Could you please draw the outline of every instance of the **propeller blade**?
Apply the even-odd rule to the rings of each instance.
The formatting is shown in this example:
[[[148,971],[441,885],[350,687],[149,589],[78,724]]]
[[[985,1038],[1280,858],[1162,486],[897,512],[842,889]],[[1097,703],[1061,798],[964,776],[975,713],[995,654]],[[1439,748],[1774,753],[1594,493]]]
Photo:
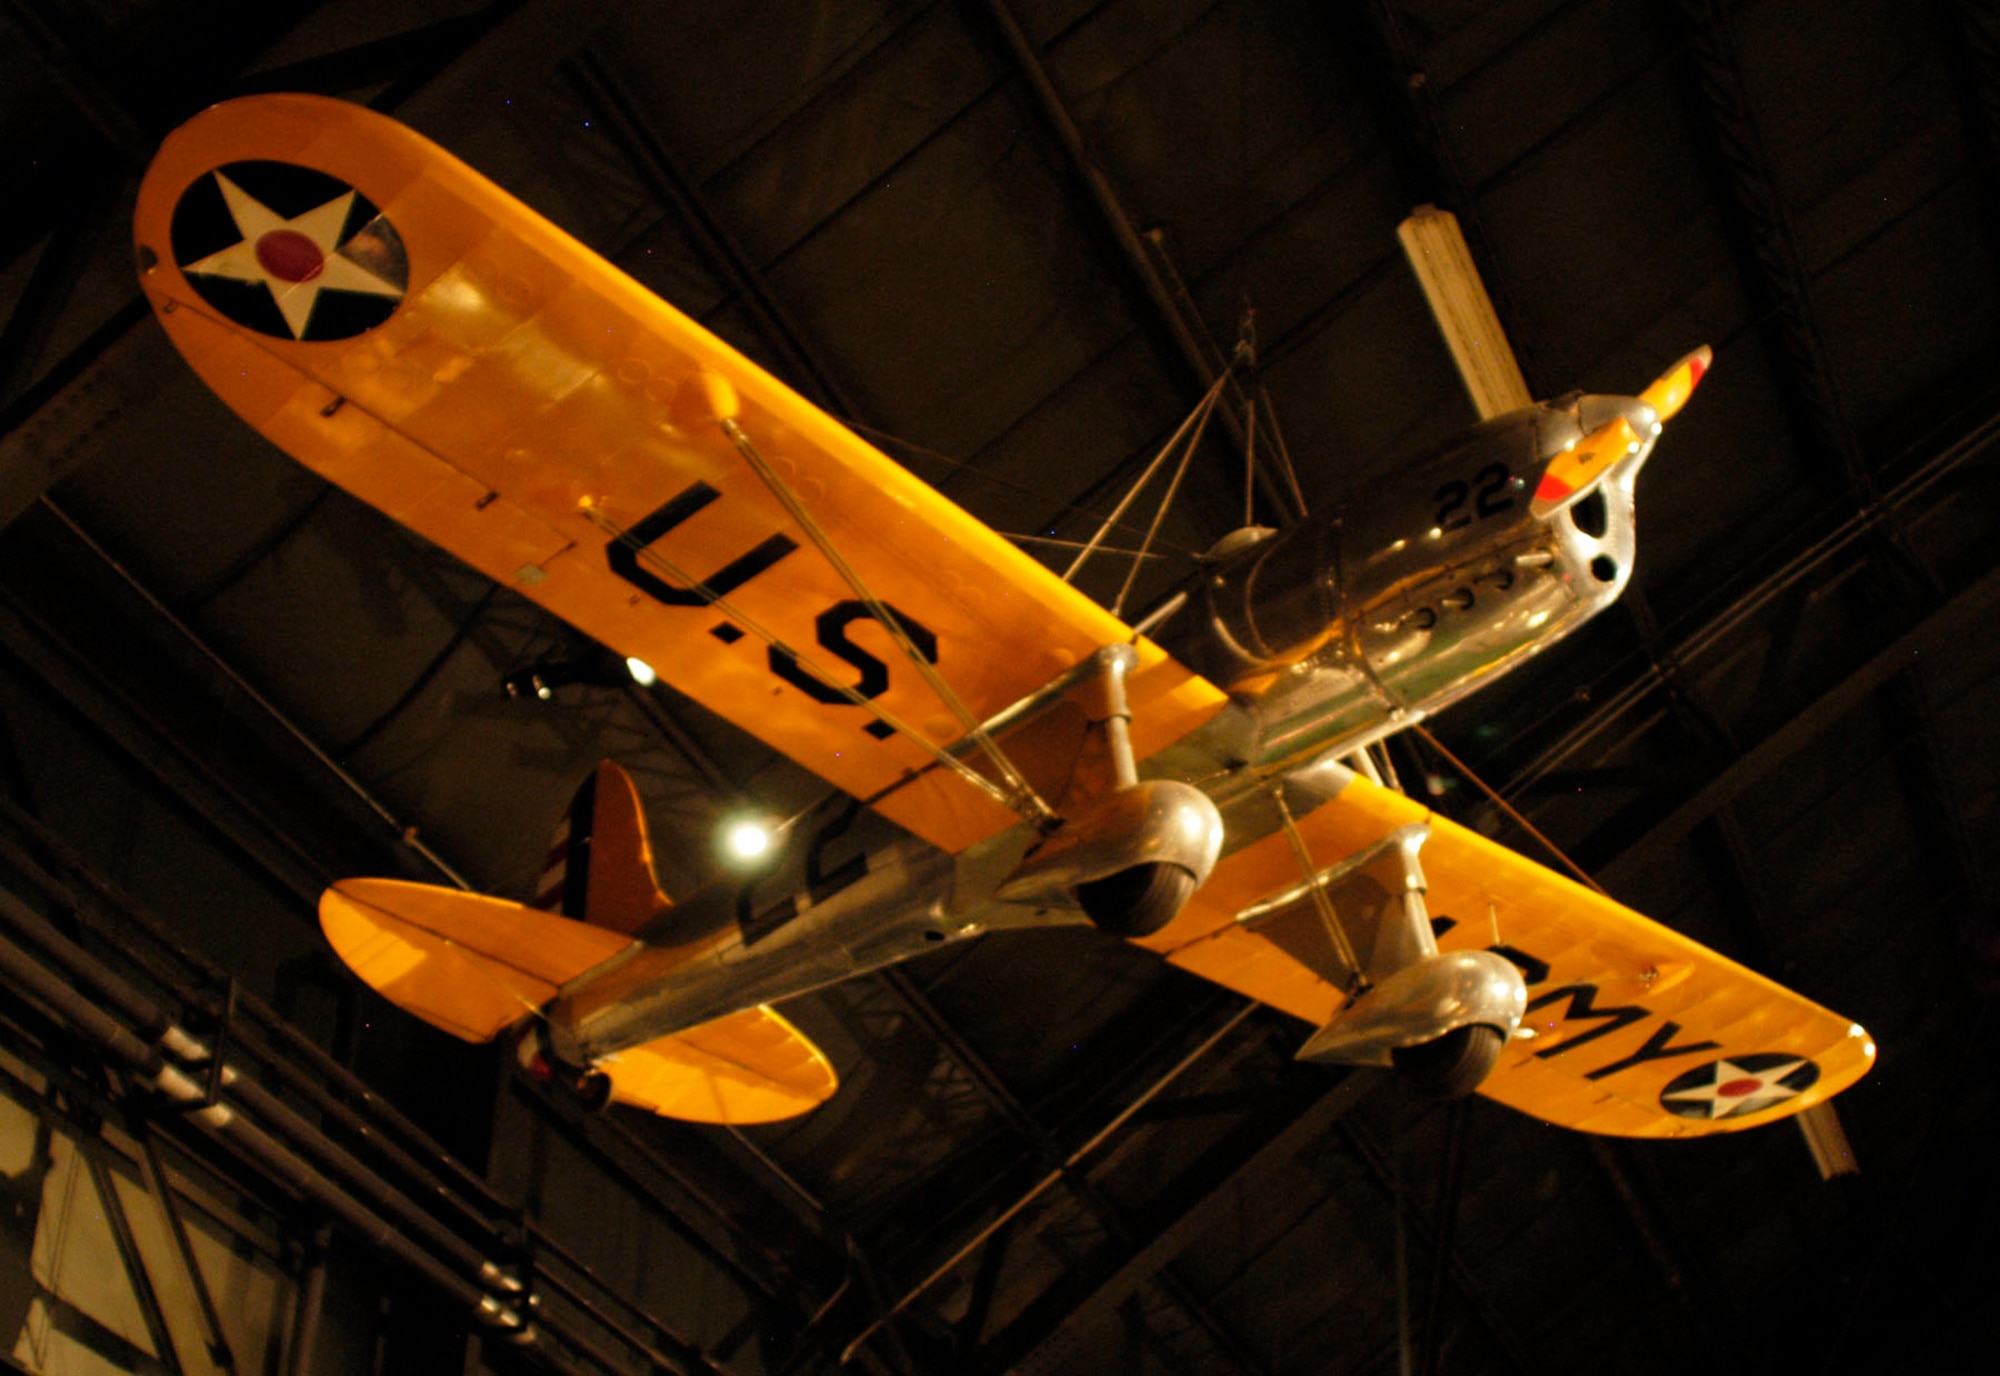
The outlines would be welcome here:
[[[1555,456],[1545,468],[1530,503],[1530,513],[1537,518],[1545,518],[1586,494],[1619,460],[1648,451],[1664,422],[1680,410],[1712,362],[1712,350],[1704,345],[1679,360],[1637,398],[1638,406],[1615,398],[1585,398],[1583,404],[1587,425],[1591,402],[1622,406],[1622,413],[1591,430],[1570,449]]]
[[[1641,393],[1641,398],[1655,409],[1661,422],[1667,421],[1681,409],[1712,363],[1712,349],[1705,344],[1686,355]]]

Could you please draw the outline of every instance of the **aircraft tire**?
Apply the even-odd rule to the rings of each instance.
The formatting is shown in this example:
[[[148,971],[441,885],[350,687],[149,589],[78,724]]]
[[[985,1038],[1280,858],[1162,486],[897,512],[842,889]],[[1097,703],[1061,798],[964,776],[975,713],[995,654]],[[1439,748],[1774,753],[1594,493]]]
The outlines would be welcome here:
[[[591,1070],[577,1077],[573,1083],[573,1090],[578,1102],[587,1113],[597,1114],[605,1112],[612,1101],[613,1089],[611,1078],[602,1071]]]
[[[1476,1024],[1457,1028],[1431,1041],[1392,1050],[1391,1057],[1398,1075],[1409,1088],[1426,1097],[1444,1099],[1463,1098],[1476,1090],[1496,1064],[1505,1039],[1498,1028]]]
[[[1196,876],[1177,864],[1154,862],[1134,866],[1101,879],[1078,885],[1076,891],[1081,907],[1099,929],[1122,938],[1146,937],[1158,931],[1175,917],[1196,888]]]

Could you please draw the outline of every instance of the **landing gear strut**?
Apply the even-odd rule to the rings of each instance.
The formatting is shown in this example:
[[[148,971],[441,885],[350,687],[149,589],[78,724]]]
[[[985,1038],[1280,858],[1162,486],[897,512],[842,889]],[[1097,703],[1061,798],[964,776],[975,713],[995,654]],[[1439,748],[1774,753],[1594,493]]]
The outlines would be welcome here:
[[[1073,696],[1093,728],[1101,729],[1111,770],[1109,791],[1082,802],[1031,848],[995,892],[1001,901],[1056,908],[1080,907],[1098,928],[1120,938],[1141,938],[1159,931],[1172,920],[1211,871],[1220,853],[1223,828],[1216,806],[1197,786],[1171,779],[1139,780],[1129,733],[1130,710],[1124,682],[1139,660],[1131,645],[1119,644],[1104,648],[1043,690],[1050,704]]]
[[[1424,897],[1425,883],[1417,857],[1429,828],[1413,823],[1308,880],[1308,886],[1322,902],[1330,947],[1339,951],[1353,981],[1350,999],[1300,1050],[1300,1060],[1394,1067],[1405,1084],[1426,1097],[1449,1099],[1471,1094],[1493,1069],[1523,1015],[1528,994],[1520,970],[1492,949],[1439,951]],[[1289,892],[1272,901],[1276,913],[1297,900]],[[1249,909],[1253,922],[1266,915]]]

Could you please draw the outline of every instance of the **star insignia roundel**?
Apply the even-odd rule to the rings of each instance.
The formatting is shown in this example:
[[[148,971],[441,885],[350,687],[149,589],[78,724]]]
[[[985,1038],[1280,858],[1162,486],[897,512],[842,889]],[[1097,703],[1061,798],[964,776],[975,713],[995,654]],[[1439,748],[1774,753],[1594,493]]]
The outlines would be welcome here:
[[[1668,1083],[1661,1091],[1660,1102],[1671,1113],[1687,1118],[1712,1119],[1742,1116],[1768,1109],[1796,1096],[1816,1082],[1821,1071],[1814,1061],[1786,1053],[1756,1053],[1720,1059],[1687,1071]]]
[[[394,226],[355,188],[324,172],[273,160],[229,163],[197,178],[182,195],[171,218],[170,239],[175,262],[191,287],[205,302],[238,325],[270,336],[301,341],[337,340],[358,335],[388,319],[404,297],[408,280],[407,255]]]

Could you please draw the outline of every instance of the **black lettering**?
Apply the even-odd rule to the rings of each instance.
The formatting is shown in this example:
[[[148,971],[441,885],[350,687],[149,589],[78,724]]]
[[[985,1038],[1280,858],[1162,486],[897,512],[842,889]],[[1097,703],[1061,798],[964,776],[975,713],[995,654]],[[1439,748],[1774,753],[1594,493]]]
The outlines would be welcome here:
[[[1594,1001],[1598,993],[1597,985],[1577,984],[1554,990],[1529,1002],[1525,1012],[1531,1013],[1560,999],[1569,999],[1568,1009],[1561,1015],[1563,1022],[1586,1019],[1602,1019],[1602,1025],[1581,1033],[1557,1045],[1535,1053],[1537,1058],[1544,1059],[1554,1057],[1649,1016],[1650,1011],[1642,1006],[1596,1007]]]
[[[1511,473],[1504,464],[1494,463],[1480,470],[1475,480],[1480,484],[1476,509],[1481,518],[1496,515],[1513,507],[1514,501],[1510,491]]]
[[[1442,530],[1456,530],[1469,525],[1472,519],[1471,514],[1461,510],[1470,495],[1469,487],[1463,480],[1452,480],[1440,487],[1432,498],[1439,505],[1434,524]]]
[[[816,617],[817,643],[858,671],[860,677],[851,687],[861,698],[873,700],[889,687],[888,668],[880,659],[850,640],[847,629],[856,621],[877,619],[866,604],[852,599],[837,603]],[[793,653],[775,645],[768,648],[770,670],[818,702],[832,704],[849,701],[848,694],[804,670]],[[934,664],[938,658],[935,635],[894,606],[883,605],[926,661]]]
[[[655,510],[607,547],[607,557],[611,570],[659,602],[672,606],[703,606],[725,596],[777,563],[797,548],[795,541],[776,533],[714,573],[698,587],[677,587],[639,565],[642,552],[718,499],[720,494],[705,482],[697,481]]]
[[[750,887],[746,886],[739,896],[738,921],[745,947],[752,945],[791,921],[798,913],[797,896],[788,896],[760,912],[753,914],[750,907],[751,899]]]
[[[1710,1039],[1676,1046],[1668,1044],[1681,1029],[1680,1024],[1666,1020],[1638,1051],[1629,1056],[1588,1073],[1585,1078],[1593,1082],[1650,1061],[1719,1048],[1721,1044]]]
[[[1495,944],[1487,949],[1506,958],[1520,969],[1525,984],[1532,986],[1544,982],[1551,974],[1551,967],[1540,959],[1507,944]]]
[[[829,870],[827,856],[829,849],[849,831],[862,809],[858,800],[849,799],[845,807],[814,833],[806,851],[806,877],[808,892],[813,902],[820,902],[855,882],[867,873],[866,854],[859,851],[847,861]]]

